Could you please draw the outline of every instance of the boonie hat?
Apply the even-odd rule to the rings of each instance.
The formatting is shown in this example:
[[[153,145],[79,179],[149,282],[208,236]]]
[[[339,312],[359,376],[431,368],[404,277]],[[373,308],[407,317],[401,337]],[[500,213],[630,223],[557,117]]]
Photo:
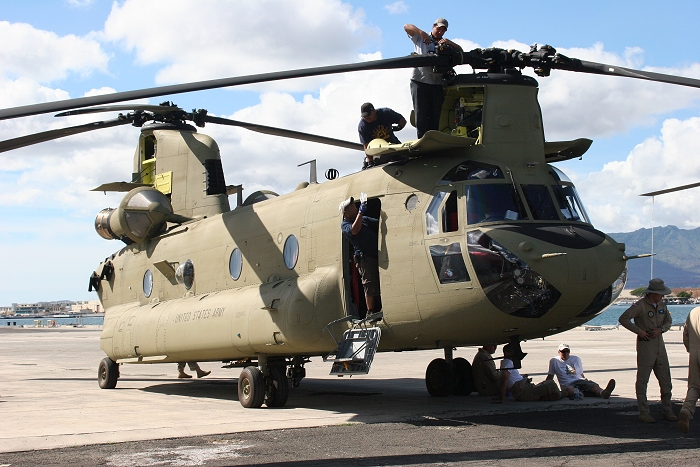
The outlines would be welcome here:
[[[341,202],[339,206],[339,210],[342,214],[345,210],[349,205],[354,203],[354,199],[352,196],[347,199]]]
[[[664,281],[658,278],[649,280],[649,286],[645,289],[643,293],[644,295],[654,293],[654,294],[667,295],[672,293],[671,289],[665,286]]]
[[[363,117],[369,117],[374,109],[374,105],[368,102],[364,103],[361,107],[361,116]]]
[[[448,21],[444,18],[439,18],[435,20],[434,25],[435,26],[442,26],[446,28],[447,30],[448,26]]]
[[[558,350],[558,351],[569,350],[570,350],[569,344],[563,343],[559,345]]]

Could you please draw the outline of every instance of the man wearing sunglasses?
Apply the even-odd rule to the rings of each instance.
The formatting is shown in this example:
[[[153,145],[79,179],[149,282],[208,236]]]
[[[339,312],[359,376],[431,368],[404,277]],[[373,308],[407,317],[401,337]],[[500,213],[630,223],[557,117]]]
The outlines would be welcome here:
[[[586,396],[592,396],[601,397],[605,399],[609,398],[615,386],[615,380],[611,378],[604,390],[596,383],[585,378],[581,359],[577,356],[570,354],[570,348],[568,344],[562,343],[558,349],[558,357],[555,357],[550,360],[547,380],[551,380],[556,375],[562,390],[562,395],[573,399],[576,389]]]

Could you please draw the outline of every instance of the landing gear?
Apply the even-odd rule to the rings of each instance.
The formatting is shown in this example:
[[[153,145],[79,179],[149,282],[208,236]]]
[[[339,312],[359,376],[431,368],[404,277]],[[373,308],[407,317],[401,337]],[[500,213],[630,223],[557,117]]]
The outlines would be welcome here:
[[[263,373],[256,367],[250,366],[243,369],[238,380],[238,397],[242,406],[246,408],[257,408],[261,407],[264,401],[265,393],[265,387]]]
[[[432,361],[427,368],[425,379],[427,389],[431,396],[436,397],[446,397],[451,394],[456,395],[468,395],[475,390],[471,366],[468,361],[463,358],[452,358],[452,348],[445,348],[445,358],[439,358]]]
[[[287,378],[285,366],[268,366],[268,375],[264,375],[262,371],[257,367],[253,366],[248,366],[242,370],[238,380],[238,397],[242,406],[246,408],[260,408],[264,402],[267,407],[281,407],[286,404],[289,394],[289,383]]]
[[[265,379],[265,396],[264,401],[267,407],[281,407],[285,405],[287,401],[289,393],[289,386],[285,371],[285,367],[273,366],[269,368],[269,374]]]
[[[476,390],[473,378],[472,368],[470,363],[465,359],[460,357],[453,360],[454,387],[452,393],[454,395],[464,396],[470,394]]]
[[[427,368],[425,379],[427,389],[431,396],[436,397],[446,397],[452,393],[454,385],[454,375],[452,366],[444,359],[439,358],[432,361]]]
[[[98,369],[98,382],[101,389],[115,389],[119,375],[119,365],[108,357],[105,357],[100,363]]]

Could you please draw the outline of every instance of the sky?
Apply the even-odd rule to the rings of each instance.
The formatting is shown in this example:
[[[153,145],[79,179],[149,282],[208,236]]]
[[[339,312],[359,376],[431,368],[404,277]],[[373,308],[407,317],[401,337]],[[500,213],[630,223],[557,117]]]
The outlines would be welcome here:
[[[468,50],[478,47],[514,48],[526,52],[532,44],[549,44],[565,55],[591,61],[691,77],[700,79],[700,39],[695,22],[700,15],[699,1],[600,1],[482,2],[463,0],[447,2],[327,0],[30,0],[0,4],[0,108],[186,82],[402,56],[412,53],[412,45],[402,26],[409,22],[427,31],[438,16],[449,19],[448,37]],[[594,226],[604,232],[627,232],[660,224],[690,229],[700,227],[700,189],[656,197],[653,204],[639,194],[700,181],[700,89],[554,70],[549,78],[538,78],[546,139],[552,141],[585,137],[595,141],[583,158],[557,164],[575,183]],[[102,259],[121,248],[122,243],[101,239],[94,230],[94,218],[102,208],[117,207],[122,196],[88,191],[105,182],[129,180],[139,131],[129,125],[87,133],[0,154],[0,306],[38,301],[95,299],[97,294],[87,292],[89,276]],[[375,71],[293,80],[155,98],[145,101],[154,105],[168,99],[185,109],[204,108],[214,115],[356,141],[360,104],[366,101],[410,115],[409,70]],[[362,156],[355,151],[257,134],[241,129],[209,125],[200,131],[215,138],[220,148],[228,185],[242,183],[246,194],[262,188],[285,194],[308,177],[308,167],[296,165],[317,158],[319,176],[332,166],[343,175],[359,170]],[[114,116],[61,118],[45,115],[0,122],[0,140]],[[416,138],[411,125],[397,134],[402,141]],[[457,68],[457,72],[472,73],[467,66]]]

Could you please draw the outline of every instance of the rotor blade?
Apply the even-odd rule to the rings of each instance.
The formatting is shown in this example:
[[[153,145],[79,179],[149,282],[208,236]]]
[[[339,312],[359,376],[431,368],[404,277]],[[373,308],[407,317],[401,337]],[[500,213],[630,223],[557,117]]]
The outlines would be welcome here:
[[[598,63],[569,58],[558,55],[552,65],[552,69],[561,69],[571,71],[612,76],[620,76],[678,85],[700,88],[700,79],[691,78],[638,70]]]
[[[0,110],[0,120],[105,104],[210,89],[288,79],[367,70],[407,68],[413,67],[432,66],[451,63],[452,55],[411,55],[403,57],[348,64],[336,65],[286,71],[210,80],[129,91],[29,105]]]
[[[60,117],[78,115],[101,112],[120,111],[136,111],[138,110],[156,113],[160,113],[177,111],[181,111],[182,109],[176,106],[152,105],[121,105],[117,106],[107,106],[99,107],[81,108],[67,111],[55,115],[55,117]]]
[[[324,144],[339,147],[363,151],[364,149],[362,144],[316,135],[290,130],[238,121],[219,117],[207,116],[204,117],[204,121],[224,125],[241,127],[253,131],[261,133]]]
[[[133,119],[122,117],[117,119],[90,123],[61,129],[47,131],[2,141],[0,141],[0,152],[4,152],[48,141],[64,137],[99,129],[107,128],[131,123]]]

